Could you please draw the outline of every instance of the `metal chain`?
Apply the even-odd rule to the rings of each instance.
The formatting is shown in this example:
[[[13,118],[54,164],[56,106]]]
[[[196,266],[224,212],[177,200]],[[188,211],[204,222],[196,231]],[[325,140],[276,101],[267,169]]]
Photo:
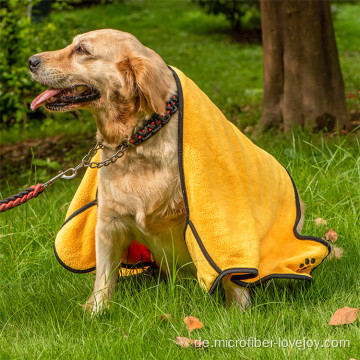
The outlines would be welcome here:
[[[129,140],[125,140],[121,143],[120,148],[116,153],[106,160],[98,162],[92,162],[91,160],[97,153],[101,149],[106,148],[100,143],[98,143],[83,157],[81,162],[75,167],[62,171],[56,176],[42,185],[42,188],[51,185],[60,178],[67,179],[73,179],[77,174],[78,170],[84,167],[99,168],[115,163],[118,159],[124,156],[125,151],[129,148],[140,144],[155,134],[165,125],[170,121],[171,117],[178,109],[178,95],[173,95],[171,99],[166,104],[166,111],[164,116],[154,113],[150,119],[146,121],[143,127],[137,130],[137,131]]]
[[[121,145],[119,150],[113,155],[108,159],[98,162],[91,162],[91,160],[97,153],[100,149],[104,149],[104,147],[101,143],[97,143],[94,148],[89,151],[87,155],[84,156],[80,164],[79,164],[74,168],[70,168],[64,171],[60,171],[59,174],[50,180],[43,184],[34,185],[27,189],[13,196],[0,201],[0,212],[4,212],[24,203],[31,199],[36,197],[44,191],[45,187],[51,185],[59,179],[61,178],[66,179],[71,179],[75,177],[79,169],[85,167],[95,168],[99,168],[110,165],[111,163],[115,163],[119,158],[123,157],[125,152],[128,148],[133,147],[125,140]]]
[[[125,152],[130,146],[124,143],[123,143],[118,151],[108,159],[105,160],[100,162],[90,162],[91,158],[96,154],[99,149],[103,149],[104,148],[102,144],[98,143],[97,143],[95,147],[82,159],[82,163],[84,167],[97,168],[101,168],[101,167],[110,165],[111,163],[115,163],[119,158],[123,157]],[[90,158],[87,161],[86,158]]]
[[[76,167],[67,169],[67,170],[59,172],[59,174],[53,178],[42,185],[43,189],[47,186],[51,185],[56,181],[61,178],[66,179],[73,179],[77,174],[78,170],[84,167],[96,168],[100,168],[106,166],[116,162],[120,158],[124,156],[126,150],[132,146],[125,140],[121,145],[119,150],[113,155],[109,158],[103,161],[97,162],[92,162],[91,160],[97,153],[100,149],[104,149],[104,145],[97,143],[88,153],[88,154],[83,157],[82,160]]]

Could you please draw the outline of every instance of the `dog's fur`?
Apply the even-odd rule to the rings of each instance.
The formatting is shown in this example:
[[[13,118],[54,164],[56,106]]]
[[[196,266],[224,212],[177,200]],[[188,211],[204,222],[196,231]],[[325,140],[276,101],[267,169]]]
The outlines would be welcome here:
[[[178,166],[177,127],[178,120],[176,112],[171,120],[158,134],[139,146],[127,151],[124,157],[110,166],[101,168],[99,172],[98,199],[98,217],[96,229],[96,279],[93,293],[87,303],[94,313],[107,306],[117,280],[119,263],[124,252],[134,238],[148,247],[164,271],[172,269],[173,250],[178,267],[183,267],[195,275],[196,271],[186,246],[183,236],[186,214],[181,189]],[[86,84],[100,91],[101,97],[97,100],[87,103],[68,105],[64,110],[71,110],[77,108],[85,108],[93,114],[98,127],[97,140],[107,147],[102,151],[102,161],[113,155],[123,139],[129,138],[140,125],[155,112],[163,114],[165,110],[165,103],[176,91],[176,84],[171,71],[157,53],[142,45],[133,35],[115,30],[99,30],[76,36],[70,46],[60,50],[35,55],[42,61],[32,73],[34,79],[50,87],[57,88],[67,88],[77,84]],[[233,283],[228,276],[223,278],[227,305],[234,304],[240,308],[246,308],[250,301],[249,291]],[[302,218],[298,228],[300,233],[303,222]]]

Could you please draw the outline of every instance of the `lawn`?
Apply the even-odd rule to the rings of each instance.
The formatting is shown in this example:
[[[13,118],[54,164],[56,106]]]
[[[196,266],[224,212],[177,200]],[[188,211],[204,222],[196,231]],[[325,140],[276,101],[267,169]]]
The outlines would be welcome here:
[[[325,262],[313,272],[314,282],[310,284],[299,281],[270,281],[253,292],[253,307],[241,314],[235,309],[225,310],[222,290],[211,296],[202,291],[195,279],[163,278],[148,276],[121,280],[109,311],[92,319],[81,307],[92,291],[94,274],[79,275],[68,272],[58,264],[53,254],[53,240],[64,219],[66,211],[80,179],[58,182],[36,199],[1,215],[0,226],[0,359],[191,359],[195,358],[220,359],[347,359],[360,357],[360,320],[348,325],[333,327],[326,325],[334,311],[345,306],[360,308],[360,278],[358,269],[360,262],[360,140],[354,135],[342,137],[319,134],[313,135],[299,131],[291,136],[276,136],[268,134],[256,139],[257,143],[276,157],[291,173],[307,208],[307,216],[303,233],[321,237],[331,227],[338,233],[337,245],[344,249],[343,258]],[[227,23],[223,18],[206,15],[191,2],[143,2],[137,1],[77,10],[52,15],[54,22],[66,20],[73,25],[73,34],[100,28],[116,28],[133,33],[146,45],[157,51],[169,63],[181,69],[199,85],[233,122],[242,128],[255,123],[260,114],[262,91],[262,52],[260,44],[238,44],[229,37]],[[349,111],[359,111],[360,69],[359,6],[343,5],[338,8],[335,27],[347,93],[357,95],[348,99]],[[49,167],[40,167],[25,176],[17,174],[0,190],[1,199],[29,184],[44,180],[57,171]],[[183,318],[188,315],[197,316],[204,325],[202,329],[194,330],[190,337],[209,341],[210,347],[206,349],[181,348],[174,343],[176,336],[189,336]],[[43,135],[72,134],[76,120],[63,121],[65,117],[54,117],[53,121],[42,127]],[[215,340],[247,340],[254,337],[251,347],[215,347]],[[320,341],[320,345],[301,349],[288,345],[290,341],[305,340]],[[33,128],[20,133],[2,134],[7,142],[34,134]],[[95,131],[89,116],[85,116],[79,131]],[[271,347],[258,347],[255,339],[282,342]],[[316,227],[313,220],[319,217],[326,219],[328,226]],[[171,321],[158,320],[163,314],[171,314]],[[349,340],[350,346],[340,347],[340,340]],[[332,347],[325,347],[325,340],[334,341]],[[86,154],[84,146],[77,152]]]

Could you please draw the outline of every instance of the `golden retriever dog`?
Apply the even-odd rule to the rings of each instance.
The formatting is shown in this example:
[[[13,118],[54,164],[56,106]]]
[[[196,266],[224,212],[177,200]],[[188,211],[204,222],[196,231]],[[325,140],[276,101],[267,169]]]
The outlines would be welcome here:
[[[43,104],[49,111],[67,111],[83,108],[92,113],[98,127],[97,140],[103,144],[102,161],[111,157],[118,149],[123,140],[128,138],[154,113],[164,114],[166,101],[176,92],[177,88],[172,72],[158,54],[143,45],[130,33],[107,29],[90,32],[76,36],[70,45],[61,50],[41,53],[33,56],[28,60],[33,79],[51,88],[33,100],[32,110]],[[179,175],[177,148],[178,117],[176,112],[169,123],[156,135],[139,146],[130,148],[122,159],[108,167],[102,167],[99,171],[98,198],[98,219],[96,229],[96,279],[93,293],[87,303],[94,314],[107,307],[117,282],[119,265],[124,252],[134,238],[148,247],[159,265],[165,263],[165,256],[169,265],[164,271],[173,268],[172,259],[175,251],[176,265],[196,275],[196,270],[186,246],[183,233],[186,217]],[[227,306],[233,304],[243,309],[250,304],[249,290],[234,284],[227,276],[221,279],[225,290]],[[298,228],[299,233],[303,223],[302,219]]]

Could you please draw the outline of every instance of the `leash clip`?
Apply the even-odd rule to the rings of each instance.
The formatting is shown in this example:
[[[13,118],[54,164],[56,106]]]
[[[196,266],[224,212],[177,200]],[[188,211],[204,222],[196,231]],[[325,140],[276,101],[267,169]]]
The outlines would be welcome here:
[[[61,178],[71,180],[69,179],[73,179],[77,174],[77,170],[79,169],[70,168],[64,171],[60,171],[56,176],[45,183],[41,186],[44,188],[51,185],[55,182]],[[71,174],[69,175],[65,175],[69,172],[71,172]]]
[[[77,174],[77,168],[70,168],[63,172],[63,173],[61,177],[62,178],[68,180],[70,180],[74,178]],[[70,172],[72,173],[69,175],[64,175],[67,173]]]

